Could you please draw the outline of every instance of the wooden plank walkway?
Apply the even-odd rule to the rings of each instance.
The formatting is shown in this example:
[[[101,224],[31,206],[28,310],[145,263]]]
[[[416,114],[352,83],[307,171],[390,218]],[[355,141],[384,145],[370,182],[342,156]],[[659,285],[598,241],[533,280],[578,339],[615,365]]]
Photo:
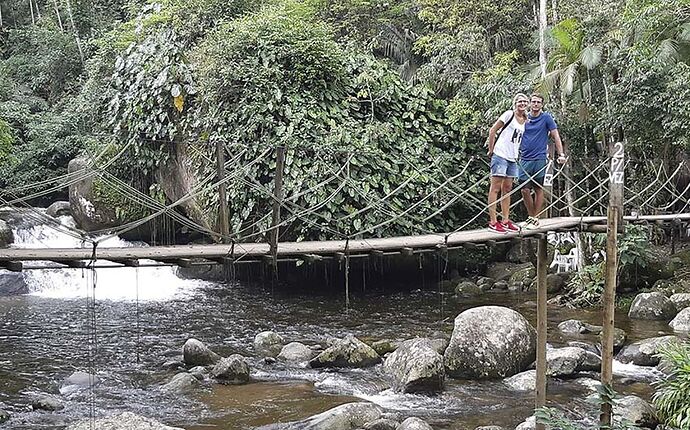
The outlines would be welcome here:
[[[342,258],[346,252],[351,255],[363,255],[389,252],[396,253],[408,253],[451,248],[480,246],[484,244],[492,245],[525,238],[538,237],[548,232],[579,231],[601,231],[606,221],[606,217],[561,217],[542,220],[538,228],[505,234],[497,234],[486,229],[462,231],[458,232],[384,238],[323,241],[283,242],[278,244],[278,256],[282,258],[329,257]],[[265,243],[238,243],[233,246],[228,244],[188,245],[116,248],[96,248],[96,258],[131,266],[139,266],[139,260],[145,259],[174,264],[187,265],[194,259],[203,259],[212,262],[247,259],[252,260],[263,259],[270,255],[269,245]],[[33,261],[50,261],[75,267],[83,267],[83,260],[91,260],[93,248],[0,248],[0,266],[12,270],[21,270],[22,262]],[[625,217],[626,222],[670,222],[675,220],[686,221],[690,220],[689,214]]]

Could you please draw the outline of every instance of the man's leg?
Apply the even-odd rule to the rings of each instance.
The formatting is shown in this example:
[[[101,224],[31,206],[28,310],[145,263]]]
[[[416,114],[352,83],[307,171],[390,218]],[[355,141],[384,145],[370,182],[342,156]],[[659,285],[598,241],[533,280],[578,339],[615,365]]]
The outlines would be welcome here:
[[[531,192],[531,187],[524,186],[521,191],[523,199],[523,201],[528,213],[528,216],[534,216],[535,210],[535,203],[534,198]]]
[[[544,191],[542,187],[538,186],[536,187],[535,187],[534,210],[534,215],[531,215],[538,218],[539,218],[543,209],[544,197]]]

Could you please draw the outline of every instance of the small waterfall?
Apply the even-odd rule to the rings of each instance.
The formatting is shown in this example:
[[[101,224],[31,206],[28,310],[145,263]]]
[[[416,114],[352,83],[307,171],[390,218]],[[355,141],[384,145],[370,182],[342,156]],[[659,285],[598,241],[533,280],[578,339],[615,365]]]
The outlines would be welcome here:
[[[176,268],[167,266],[153,267],[127,268],[99,259],[96,266],[113,266],[106,268],[96,268],[95,300],[130,301],[160,301],[190,297],[205,282],[190,280],[183,280],[176,276]],[[30,294],[43,297],[68,299],[85,298],[92,287],[92,278],[90,269],[63,268],[59,269],[33,269],[24,271],[24,278],[29,288]],[[91,248],[91,243],[83,243],[78,239],[47,225],[37,225],[14,230],[15,242],[12,247],[23,248]],[[141,242],[136,244],[114,237],[99,243],[99,248],[114,247],[147,246]],[[64,216],[59,218],[63,225],[74,229],[74,220],[69,216]],[[31,266],[42,265],[49,265],[53,263],[35,262]],[[140,264],[155,263],[143,259]]]

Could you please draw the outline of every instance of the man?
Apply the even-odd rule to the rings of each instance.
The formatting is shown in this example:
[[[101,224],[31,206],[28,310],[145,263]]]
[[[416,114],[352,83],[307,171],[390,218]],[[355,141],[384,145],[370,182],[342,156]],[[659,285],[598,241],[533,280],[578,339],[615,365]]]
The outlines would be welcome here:
[[[544,97],[538,93],[533,93],[530,98],[530,108],[520,148],[520,160],[518,164],[519,171],[518,180],[528,215],[525,225],[526,229],[539,226],[539,217],[542,210],[544,199],[543,185],[548,163],[548,155],[549,137],[555,143],[558,154],[558,163],[563,164],[566,160],[557,126],[552,116],[547,112],[543,112]]]

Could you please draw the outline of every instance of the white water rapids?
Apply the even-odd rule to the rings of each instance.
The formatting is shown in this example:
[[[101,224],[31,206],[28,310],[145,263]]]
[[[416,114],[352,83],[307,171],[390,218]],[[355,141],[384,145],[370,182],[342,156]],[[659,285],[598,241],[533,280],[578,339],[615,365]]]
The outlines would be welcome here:
[[[36,269],[24,270],[24,278],[32,295],[50,298],[63,298],[67,299],[86,298],[88,294],[95,295],[96,300],[128,301],[132,300],[149,301],[162,301],[187,297],[194,294],[198,287],[205,284],[201,281],[181,279],[176,274],[176,267],[169,266],[129,268],[102,260],[97,260],[97,267],[112,265],[106,268],[96,268],[95,273],[96,288],[92,293],[93,275],[91,269],[66,268]],[[12,247],[23,248],[91,248],[91,243],[83,243],[78,239],[46,225],[40,225],[32,227],[14,230],[15,242]],[[98,247],[128,247],[136,245],[116,237],[99,242]],[[66,226],[74,227],[72,217],[64,216],[59,219]],[[141,260],[142,265],[153,261]],[[147,246],[140,243],[135,246]]]

